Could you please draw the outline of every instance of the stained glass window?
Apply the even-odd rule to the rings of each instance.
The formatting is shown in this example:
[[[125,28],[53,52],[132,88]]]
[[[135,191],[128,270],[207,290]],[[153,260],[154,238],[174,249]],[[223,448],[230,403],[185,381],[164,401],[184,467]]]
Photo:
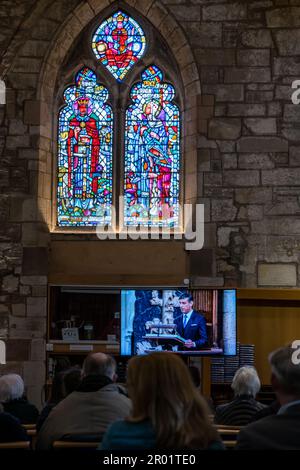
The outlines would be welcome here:
[[[132,18],[122,11],[118,11],[102,23],[97,29],[92,40],[92,48],[97,58],[111,73],[118,81],[122,81],[126,74],[143,55],[145,50],[146,43],[146,39],[143,31],[139,24]]]
[[[124,226],[130,226],[135,225],[165,227],[179,227],[180,153],[180,115],[178,106],[172,102],[175,92],[172,85],[163,82],[163,74],[157,66],[153,65],[145,70],[142,75],[142,81],[133,86],[131,90],[131,97],[132,103],[126,111],[125,147],[125,183]]]
[[[112,108],[107,104],[108,92],[105,87],[97,83],[95,73],[88,68],[84,68],[76,75],[75,85],[66,89],[64,95],[65,105],[59,113],[58,138],[58,168],[57,213],[58,225],[62,227],[67,226],[92,226],[98,224],[110,224],[111,220],[112,188],[112,141],[113,121]]]

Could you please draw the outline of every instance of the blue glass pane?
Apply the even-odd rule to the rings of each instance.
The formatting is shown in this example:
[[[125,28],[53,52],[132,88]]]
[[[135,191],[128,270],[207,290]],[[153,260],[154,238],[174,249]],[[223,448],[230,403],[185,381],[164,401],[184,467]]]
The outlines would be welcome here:
[[[92,40],[92,48],[96,57],[110,72],[118,81],[122,81],[126,74],[143,55],[145,50],[146,43],[146,39],[143,31],[139,24],[132,18],[122,11],[118,11],[102,23],[97,29]]]
[[[66,104],[59,113],[58,136],[58,176],[57,199],[57,222],[60,227],[75,226],[79,227],[111,223],[112,185],[112,148],[113,116],[111,107],[107,104],[108,92],[104,86],[97,84],[94,72],[87,68],[83,68],[76,76],[75,85],[65,89],[64,97]]]
[[[142,76],[142,81],[132,87],[131,94],[132,103],[126,111],[125,158],[125,180],[124,189],[125,193],[124,220],[124,226],[139,225],[170,227],[179,227],[180,159],[180,113],[177,105],[172,103],[175,93],[173,86],[163,82],[163,75],[159,68],[154,65],[145,70]]]

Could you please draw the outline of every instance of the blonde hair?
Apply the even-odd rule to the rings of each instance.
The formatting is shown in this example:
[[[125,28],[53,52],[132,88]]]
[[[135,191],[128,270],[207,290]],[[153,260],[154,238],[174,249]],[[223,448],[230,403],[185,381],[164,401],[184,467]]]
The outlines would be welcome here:
[[[156,435],[156,447],[161,448],[194,448],[205,449],[213,441],[219,440],[218,434],[211,425],[209,421],[207,405],[192,382],[189,372],[182,359],[171,353],[158,352],[145,356],[136,356],[129,361],[127,381],[129,394],[133,405],[130,420],[138,422],[149,418]]]

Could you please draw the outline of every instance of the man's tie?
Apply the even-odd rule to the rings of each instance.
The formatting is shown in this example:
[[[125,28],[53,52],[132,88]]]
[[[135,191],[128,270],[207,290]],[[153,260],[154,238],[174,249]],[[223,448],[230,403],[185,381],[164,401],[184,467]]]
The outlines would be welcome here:
[[[183,328],[185,329],[187,322],[187,315],[184,315],[183,320]]]

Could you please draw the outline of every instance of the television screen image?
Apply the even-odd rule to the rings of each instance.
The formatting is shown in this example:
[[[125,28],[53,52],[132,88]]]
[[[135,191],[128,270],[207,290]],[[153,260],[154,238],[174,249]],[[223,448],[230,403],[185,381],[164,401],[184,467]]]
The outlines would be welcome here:
[[[189,291],[182,289],[150,289],[122,290],[121,295],[121,355],[136,355],[145,354],[155,351],[167,351],[179,353],[185,355],[236,355],[236,289],[201,289]]]

